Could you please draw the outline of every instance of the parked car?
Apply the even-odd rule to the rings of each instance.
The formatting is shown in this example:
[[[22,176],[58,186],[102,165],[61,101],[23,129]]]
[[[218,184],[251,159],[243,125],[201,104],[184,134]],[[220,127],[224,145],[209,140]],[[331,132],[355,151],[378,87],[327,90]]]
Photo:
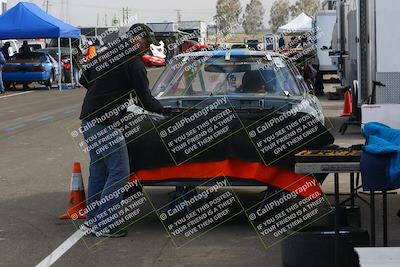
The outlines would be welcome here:
[[[260,50],[259,47],[260,49],[259,45],[259,41],[257,40],[247,40],[246,45],[247,43],[248,48],[253,50],[255,51]]]
[[[232,44],[230,48],[231,50],[238,49],[247,49],[250,47],[246,44]]]
[[[44,52],[32,52],[30,53],[20,53],[14,54],[4,67],[2,71],[3,71],[3,79],[4,85],[8,88],[13,84],[28,84],[34,82],[38,82],[49,87],[51,87],[53,83],[58,81],[59,66],[57,61],[48,53]],[[63,66],[62,69],[63,72]]]
[[[147,53],[142,56],[142,58],[144,63],[146,67],[161,67],[166,65],[165,59],[160,57],[153,56],[152,54],[148,53]]]
[[[317,98],[309,93],[307,86],[297,69],[285,56],[273,52],[242,50],[230,50],[226,51],[211,51],[181,54],[172,59],[152,89],[153,93],[164,107],[164,118],[158,118],[154,115],[154,123],[132,116],[132,122],[144,122],[132,130],[137,134],[127,140],[132,169],[144,183],[195,186],[215,177],[227,176],[230,180],[230,184],[243,185],[269,184],[278,180],[280,175],[288,182],[300,179],[294,171],[294,156],[297,152],[307,149],[321,149],[326,145],[334,143],[334,139],[324,125],[324,118],[321,106]],[[277,145],[272,138],[275,134],[285,137]],[[141,129],[145,134],[137,133]],[[256,170],[261,170],[259,176]]]
[[[201,51],[209,50],[209,49],[208,45],[203,45],[194,40],[184,40],[181,46],[181,49],[183,53],[185,53]]]
[[[63,73],[64,81],[67,83],[71,82],[71,75],[70,70],[71,66],[70,59],[70,52],[69,48],[65,47],[61,47],[60,49],[61,53],[61,61],[63,68]],[[58,62],[59,59],[58,54],[58,47],[48,47],[48,48],[37,50],[37,52],[43,52],[47,53]]]
[[[33,52],[40,49],[44,49],[45,47],[46,46],[44,42],[29,42],[28,45],[30,48],[32,52]]]

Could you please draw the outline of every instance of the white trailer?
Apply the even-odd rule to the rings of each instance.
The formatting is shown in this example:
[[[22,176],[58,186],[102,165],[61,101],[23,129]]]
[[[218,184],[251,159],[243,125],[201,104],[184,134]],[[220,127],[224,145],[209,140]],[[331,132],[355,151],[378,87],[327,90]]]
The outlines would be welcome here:
[[[400,1],[396,0],[375,0],[375,12],[371,12],[371,16],[375,15],[374,21],[375,29],[372,33],[376,33],[372,37],[373,43],[375,46],[373,57],[375,57],[375,62],[373,65],[373,75],[375,75],[375,80],[379,81],[386,85],[386,88],[377,89],[377,96],[376,94],[377,103],[393,103],[400,104],[400,51],[399,47],[400,41],[400,32],[398,28],[400,9]]]
[[[332,50],[332,36],[337,19],[337,12],[334,10],[322,10],[317,13],[315,17],[314,23],[314,27],[316,35],[317,35],[316,42],[317,56],[319,61],[320,71],[324,74],[332,74],[336,73],[338,69],[337,62],[332,59],[329,54]]]
[[[178,26],[178,29],[183,32],[190,34],[193,34],[194,37],[190,40],[194,40],[203,45],[207,44],[208,38],[207,33],[207,23],[203,21],[180,21],[182,22],[177,22]]]
[[[357,120],[362,119],[363,123],[373,120],[395,126],[390,122],[393,112],[400,110],[400,52],[398,44],[400,43],[400,32],[397,28],[400,11],[400,1],[396,0],[344,0],[337,2],[337,8],[339,20],[337,39],[336,45],[343,56],[343,63],[340,67],[344,85],[348,86],[352,84],[354,79],[358,81],[354,87],[354,92],[359,96],[356,102],[357,108],[361,108],[361,116],[357,115]],[[377,81],[387,86],[385,87],[377,87],[375,97],[372,97],[373,93],[373,81]],[[375,105],[368,105],[367,102],[377,103]]]

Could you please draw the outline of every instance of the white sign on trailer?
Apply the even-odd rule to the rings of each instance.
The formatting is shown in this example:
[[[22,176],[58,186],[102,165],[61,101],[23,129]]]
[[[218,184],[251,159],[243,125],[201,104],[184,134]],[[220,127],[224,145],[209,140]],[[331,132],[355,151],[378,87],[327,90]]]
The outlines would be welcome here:
[[[378,105],[362,105],[362,126],[369,122],[378,122],[386,125],[392,128],[400,129],[400,121],[398,118],[398,114],[400,114],[400,104],[380,104]]]

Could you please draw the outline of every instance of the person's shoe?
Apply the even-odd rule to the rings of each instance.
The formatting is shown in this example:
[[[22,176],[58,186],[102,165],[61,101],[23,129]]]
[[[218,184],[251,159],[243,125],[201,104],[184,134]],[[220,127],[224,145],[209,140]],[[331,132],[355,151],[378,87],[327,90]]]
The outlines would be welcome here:
[[[97,231],[93,231],[92,235],[96,236],[97,237],[116,238],[118,238],[127,236],[128,232],[127,230],[123,229],[116,228],[109,231],[110,232]]]

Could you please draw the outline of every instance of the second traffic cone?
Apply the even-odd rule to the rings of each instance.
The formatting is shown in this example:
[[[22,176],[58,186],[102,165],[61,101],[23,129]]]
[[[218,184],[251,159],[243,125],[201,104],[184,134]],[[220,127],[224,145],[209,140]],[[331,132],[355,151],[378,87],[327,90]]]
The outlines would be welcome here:
[[[348,89],[345,93],[344,108],[342,115],[342,117],[348,117],[352,115],[352,103],[351,94],[349,90]]]
[[[83,182],[80,163],[76,161],[73,166],[73,171],[71,179],[70,191],[69,198],[69,202],[66,214],[60,216],[59,219],[62,220],[68,220],[85,219],[86,217],[84,211],[86,207],[86,200]]]

